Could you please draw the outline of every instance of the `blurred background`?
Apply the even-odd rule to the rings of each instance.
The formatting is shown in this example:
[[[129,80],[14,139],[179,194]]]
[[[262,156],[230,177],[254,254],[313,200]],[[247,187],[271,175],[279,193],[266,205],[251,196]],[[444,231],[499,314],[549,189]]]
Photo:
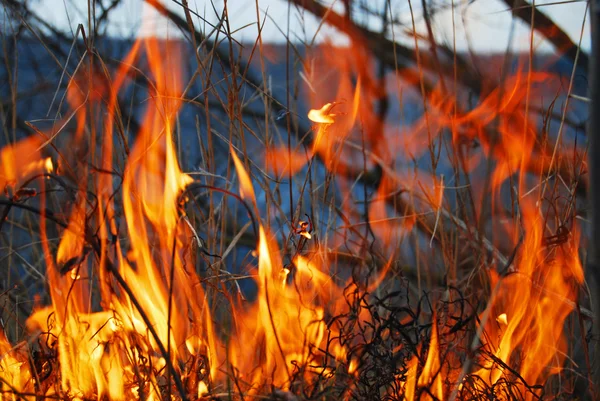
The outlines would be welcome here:
[[[0,0],[0,89],[1,147],[33,135],[43,138],[42,154],[51,158],[68,183],[76,186],[83,171],[100,171],[103,135],[85,141],[75,140],[81,129],[78,113],[85,111],[85,133],[104,132],[111,82],[138,37],[158,35],[167,54],[177,58],[185,91],[173,134],[180,167],[202,184],[238,193],[238,178],[232,167],[230,145],[238,152],[249,171],[258,199],[259,218],[275,238],[287,266],[295,255],[326,252],[332,277],[341,280],[391,268],[380,291],[406,286],[413,302],[426,293],[439,300],[452,288],[458,288],[474,310],[481,311],[491,293],[491,277],[518,269],[517,262],[531,253],[574,242],[580,232],[585,245],[587,228],[585,159],[590,32],[587,1],[448,0],[396,1],[341,0],[332,2],[308,0],[205,1],[63,0]],[[201,244],[195,249],[197,274],[206,275],[216,265],[237,278],[229,289],[252,301],[255,295],[256,240],[247,211],[233,198],[207,190],[197,192],[188,215]],[[23,336],[23,324],[35,304],[49,302],[39,231],[39,220],[22,211],[12,210],[0,234],[0,289],[16,288],[3,295],[5,319],[15,338]],[[119,188],[129,147],[141,129],[150,91],[147,60],[141,55],[119,93],[114,135],[114,200],[120,206]],[[588,319],[580,326],[575,324],[570,338],[574,389],[581,385],[582,342],[591,324]],[[76,203],[66,189],[51,185],[49,202],[55,215],[66,219]],[[524,219],[534,211],[544,218],[538,248],[522,247],[525,234],[533,230]],[[308,118],[309,110],[322,108],[335,121],[325,129]],[[55,252],[63,228],[47,226],[51,252]],[[312,239],[305,242],[297,231],[303,220],[311,223]],[[128,240],[123,222],[111,234],[127,248]],[[577,252],[584,261],[587,254],[584,245]],[[581,305],[588,305],[588,294],[581,294]],[[224,255],[219,263],[206,255]],[[123,213],[118,205],[115,220]]]

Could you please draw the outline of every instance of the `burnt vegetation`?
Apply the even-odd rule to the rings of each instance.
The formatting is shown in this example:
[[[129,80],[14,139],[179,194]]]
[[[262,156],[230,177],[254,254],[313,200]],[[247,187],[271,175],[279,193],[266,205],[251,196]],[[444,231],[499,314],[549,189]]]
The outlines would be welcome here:
[[[456,24],[472,4],[459,6],[451,2],[375,2],[348,0],[334,6],[311,0],[287,0],[287,17],[309,28],[308,19],[319,20],[317,32],[291,33],[258,2],[252,5],[257,20],[238,29],[230,4],[207,3],[201,12],[188,2],[145,0],[144,6],[156,13],[146,29],[169,28],[162,38],[111,37],[112,15],[125,12],[120,0],[95,0],[71,15],[78,27],[70,32],[49,23],[37,1],[1,0],[0,119],[2,123],[0,187],[0,400],[176,399],[181,400],[488,400],[597,399],[597,287],[584,269],[590,258],[588,192],[595,187],[588,179],[588,65],[593,57],[580,46],[588,9],[582,16],[581,38],[573,39],[542,10],[525,1],[497,1],[528,30],[529,52],[515,51],[512,30],[504,53],[483,55],[471,48],[457,51],[455,37],[440,39],[435,20],[443,12]],[[325,25],[347,44],[314,43]],[[282,44],[269,44],[261,31],[267,23],[278,27]],[[538,54],[534,41],[546,39],[555,52]],[[239,40],[238,30],[251,32],[252,42]]]

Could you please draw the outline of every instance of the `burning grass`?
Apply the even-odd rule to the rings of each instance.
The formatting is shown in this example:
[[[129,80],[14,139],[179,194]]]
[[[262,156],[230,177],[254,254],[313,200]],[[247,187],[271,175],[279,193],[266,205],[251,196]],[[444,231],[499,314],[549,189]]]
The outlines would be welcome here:
[[[547,90],[565,83],[551,74],[521,67],[481,93],[475,104],[464,100],[456,82],[454,93],[441,80],[429,87],[419,65],[419,79],[405,70],[393,72],[398,85],[416,85],[424,103],[424,113],[403,131],[390,126],[376,109],[385,92],[366,49],[329,49],[305,63],[311,126],[292,145],[292,125],[309,120],[285,110],[287,144],[268,129],[270,99],[266,84],[254,87],[266,110],[262,162],[249,151],[237,76],[229,84],[225,106],[230,123],[229,137],[207,127],[206,176],[199,178],[181,168],[182,134],[177,116],[185,103],[196,104],[180,70],[182,47],[150,37],[137,40],[124,60],[111,69],[89,44],[66,89],[69,113],[48,131],[29,125],[35,134],[2,149],[0,182],[5,189],[2,226],[12,212],[35,218],[30,237],[39,239],[39,258],[44,266],[47,298],[38,300],[26,322],[26,334],[15,336],[7,329],[0,330],[0,399],[147,400],[173,399],[394,400],[566,399],[589,387],[576,359],[576,344],[587,350],[585,331],[593,316],[579,302],[584,280],[576,195],[585,166],[580,148],[563,138],[564,117],[556,133],[550,121],[540,129],[532,111]],[[147,87],[143,116],[131,137],[122,97],[140,80]],[[240,265],[250,265],[246,272],[228,264],[228,255],[245,238],[248,249]],[[290,216],[283,212],[280,185],[288,179]],[[436,174],[443,150],[454,176]],[[328,68],[338,76],[315,91],[315,84]],[[222,159],[215,158],[215,139],[225,142],[229,150]],[[404,266],[406,245],[416,250],[415,266]],[[397,162],[395,154],[401,152],[414,162],[408,167]],[[199,58],[195,79],[213,58]],[[314,182],[318,163],[324,182]],[[302,193],[294,204],[293,182]],[[217,164],[226,166],[226,177],[218,175]],[[10,288],[1,294],[9,300],[15,290]],[[227,185],[219,186],[215,179],[224,177]]]

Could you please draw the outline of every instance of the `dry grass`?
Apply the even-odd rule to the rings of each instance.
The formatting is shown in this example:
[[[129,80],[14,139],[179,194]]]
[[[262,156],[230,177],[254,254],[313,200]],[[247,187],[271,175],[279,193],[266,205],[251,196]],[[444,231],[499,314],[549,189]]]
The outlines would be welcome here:
[[[510,366],[484,348],[478,327],[485,326],[485,307],[495,289],[489,271],[505,277],[515,273],[526,252],[522,204],[527,196],[536,197],[544,229],[540,246],[550,264],[586,222],[585,144],[578,142],[585,120],[577,120],[582,77],[587,68],[579,45],[558,34],[552,38],[560,56],[574,64],[571,75],[557,80],[551,89],[537,87],[533,65],[553,58],[536,54],[532,43],[528,55],[506,54],[481,60],[479,55],[459,52],[449,44],[436,42],[429,17],[438,10],[413,15],[409,32],[397,32],[390,2],[377,11],[357,3],[354,8],[381,20],[384,34],[372,31],[345,15],[315,2],[290,0],[289,18],[307,18],[309,12],[344,32],[353,43],[353,51],[314,45],[314,31],[275,49],[284,49],[285,76],[272,80],[272,47],[262,42],[261,28],[268,18],[256,8],[256,42],[242,45],[235,40],[227,13],[213,8],[220,22],[212,26],[184,2],[166,8],[154,1],[147,1],[184,34],[179,48],[196,54],[184,61],[185,89],[174,136],[179,163],[195,180],[180,211],[190,229],[188,246],[222,339],[227,339],[233,328],[232,304],[256,296],[255,250],[259,222],[270,229],[288,267],[297,255],[324,259],[336,284],[348,285],[343,292],[346,308],[339,315],[326,315],[326,325],[341,334],[312,349],[311,364],[294,366],[288,392],[264,385],[256,399],[328,399],[385,400],[404,399],[411,361],[416,356],[420,373],[426,363],[434,324],[439,332],[441,368],[461,373],[463,386],[458,390],[456,374],[444,378],[447,399],[571,399],[585,396],[590,391],[590,327],[594,317],[588,306],[591,288],[581,287],[564,326],[567,344],[564,368],[544,383],[527,383],[519,372],[523,349],[513,355]],[[99,174],[113,177],[115,204],[121,203],[125,165],[153,84],[143,61],[128,72],[133,83],[118,99],[114,125],[115,151],[111,170],[102,169],[101,149],[113,72],[122,66],[110,44],[102,33],[117,2],[97,2],[92,18],[72,35],[56,31],[27,1],[3,0],[10,22],[2,31],[3,84],[0,114],[3,124],[3,145],[14,143],[25,135],[43,135],[43,154],[62,164],[60,174],[46,174],[43,197],[34,179],[0,198],[0,306],[0,323],[9,340],[25,355],[35,376],[38,395],[53,387],[60,388],[60,367],[51,333],[27,333],[25,322],[35,305],[48,304],[40,219],[45,219],[50,254],[54,254],[76,200],[83,196],[89,209],[85,239],[89,267],[100,257],[97,181]],[[331,154],[317,153],[297,172],[275,170],[264,150],[277,146],[306,156],[318,137],[318,128],[304,117],[308,101],[341,102],[335,108],[347,117],[352,111],[352,91],[337,99],[345,79],[355,84],[360,76],[365,101],[353,130],[341,140],[329,142]],[[140,399],[144,399],[145,371],[153,371],[162,397],[191,397],[198,382],[206,379],[207,355],[198,355],[171,368],[155,368],[150,357],[140,359],[135,367]],[[495,169],[516,147],[502,127],[514,121],[525,134],[535,128],[530,162],[519,164],[519,171],[510,171],[501,187],[493,188]],[[238,179],[228,150],[231,145],[249,172],[258,195],[259,211],[253,210],[238,197]],[[208,399],[243,399],[249,387],[235,371],[225,369],[229,383],[214,383]],[[87,117],[84,142],[70,148],[77,121],[66,87],[73,86]],[[441,123],[470,115],[487,103],[495,114],[486,125]],[[492,386],[473,371],[491,361],[505,370],[505,377]],[[514,82],[514,60],[521,60],[521,98],[502,109],[496,100],[510,96]],[[117,208],[111,250],[117,241],[125,251],[130,245],[121,208]],[[536,13],[517,12],[515,18],[528,19],[542,33],[552,29],[552,21],[544,19]],[[43,60],[51,65],[29,66],[37,75],[36,84],[23,85],[23,60]],[[91,309],[100,310],[99,272],[89,278]],[[314,227],[309,242],[295,231],[300,220],[309,220]],[[349,347],[348,361],[336,362],[331,353],[338,342]],[[377,273],[391,265],[381,286],[367,290]],[[156,334],[127,339],[143,350]],[[429,386],[420,386],[415,397],[435,396]],[[423,148],[395,143],[402,134]],[[346,373],[349,360],[359,360],[355,375]],[[6,394],[13,392],[0,373],[0,390]],[[425,23],[424,37],[413,35],[419,22]],[[78,186],[83,170],[90,176],[85,188]],[[352,65],[334,64],[328,51]],[[31,48],[44,53],[33,57],[20,52]],[[31,116],[41,101],[47,113]],[[114,267],[120,291],[129,292]],[[401,35],[415,41],[411,46],[400,45]],[[83,261],[60,267],[67,273]],[[319,82],[316,95],[306,84]],[[584,245],[579,252],[584,263],[588,254]],[[62,390],[56,392],[63,400],[72,396]],[[391,153],[405,148],[403,157]],[[524,113],[536,118],[518,120]],[[478,168],[470,167],[478,156]],[[544,277],[534,283],[543,287]]]

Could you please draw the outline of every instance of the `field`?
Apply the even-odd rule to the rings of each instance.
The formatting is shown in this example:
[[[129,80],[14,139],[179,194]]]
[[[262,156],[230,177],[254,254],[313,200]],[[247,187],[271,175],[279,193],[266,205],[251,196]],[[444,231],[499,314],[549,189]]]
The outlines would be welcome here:
[[[459,25],[474,37],[465,21],[471,3],[340,2],[291,1],[270,7],[259,1],[240,7],[255,18],[240,28],[231,4],[174,2],[144,1],[142,22],[125,38],[111,35],[114,16],[128,19],[126,2],[116,0],[64,5],[71,31],[63,29],[47,14],[48,2],[2,0],[0,111],[3,130],[0,153],[0,400],[217,400],[478,400],[597,399],[597,326],[594,209],[587,196],[594,193],[593,108],[594,57],[583,43],[589,16],[586,5],[576,37],[562,29],[551,10],[572,3],[540,5],[502,0],[509,18],[504,51],[458,48]],[[445,36],[440,15],[451,16],[450,36]],[[290,33],[290,19],[302,29]]]

